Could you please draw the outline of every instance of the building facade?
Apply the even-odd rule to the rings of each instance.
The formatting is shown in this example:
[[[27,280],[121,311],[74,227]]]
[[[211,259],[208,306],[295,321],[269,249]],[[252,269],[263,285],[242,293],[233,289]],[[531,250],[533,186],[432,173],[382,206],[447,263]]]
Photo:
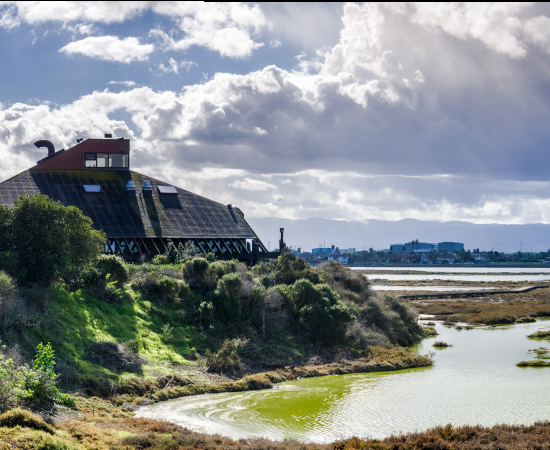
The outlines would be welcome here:
[[[19,197],[39,193],[44,194],[66,206],[76,206],[92,219],[94,228],[103,230],[106,234],[105,252],[137,259],[165,252],[170,242],[176,246],[190,242],[202,253],[213,253],[219,258],[233,258],[253,262],[272,256],[245,219],[243,213],[239,208],[222,204],[146,175],[130,170],[130,141],[125,139],[88,139],[69,149],[56,152],[50,141],[38,141],[35,146],[48,148],[48,154],[33,167],[5,181],[0,184],[0,204],[11,207]]]

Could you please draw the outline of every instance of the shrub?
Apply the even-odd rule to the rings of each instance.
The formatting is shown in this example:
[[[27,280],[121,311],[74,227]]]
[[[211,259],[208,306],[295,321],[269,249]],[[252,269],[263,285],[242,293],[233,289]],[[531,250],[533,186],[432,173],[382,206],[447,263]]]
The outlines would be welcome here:
[[[13,428],[17,426],[44,431],[50,434],[54,434],[53,428],[43,420],[43,419],[29,411],[17,408],[8,411],[0,415],[0,427]]]
[[[155,255],[151,261],[152,264],[159,265],[163,265],[170,264],[171,261],[170,260],[166,255],[158,254],[156,255]]]
[[[208,269],[209,265],[208,261],[204,258],[196,257],[198,258],[194,258],[192,262],[193,266],[193,272],[196,277],[200,277],[204,276],[204,275]]]
[[[210,263],[214,262],[216,261],[216,257],[215,257],[214,253],[208,253],[205,257],[206,260]]]
[[[90,362],[103,366],[114,372],[124,371],[133,372],[139,372],[144,362],[143,358],[137,355],[139,348],[139,341],[125,343],[127,345],[110,342],[96,342],[91,344],[88,349],[87,358]]]
[[[229,273],[231,274],[226,274],[218,281],[217,288],[218,290],[227,292],[230,295],[236,296],[239,290],[243,283],[243,279],[239,273]]]
[[[139,290],[149,297],[171,302],[175,302],[182,288],[185,289],[180,281],[166,276],[156,272],[149,272],[141,275],[132,285],[133,289]]]
[[[0,298],[7,298],[12,297],[16,294],[17,286],[15,281],[9,274],[4,271],[0,270]]]
[[[240,339],[225,340],[222,345],[219,351],[214,355],[207,351],[206,360],[208,367],[207,371],[212,372],[217,372],[234,373],[239,370],[241,361],[239,355],[242,350],[248,341],[246,339],[238,338]]]
[[[2,354],[0,352],[0,411],[4,411],[16,407],[22,395],[23,372],[15,366],[14,362],[11,358],[7,358]]]
[[[23,397],[29,400],[41,402],[47,400],[58,400],[69,406],[74,406],[76,402],[76,397],[60,393],[55,384],[57,377],[54,371],[54,366],[56,363],[54,359],[55,353],[50,344],[44,346],[41,342],[37,347],[37,353],[34,360],[34,367],[23,372]]]
[[[295,282],[292,286],[290,292],[290,298],[293,303],[293,308],[297,317],[300,326],[306,330],[311,338],[317,342],[324,344],[338,344],[344,339],[347,325],[355,319],[347,306],[339,300],[337,294],[327,285],[314,285],[308,280],[301,279]]]
[[[122,258],[118,256],[108,255],[101,255],[95,263],[95,267],[99,270],[101,274],[105,276],[108,274],[110,274],[109,281],[117,283],[120,287],[129,280],[129,272],[127,266]]]
[[[223,290],[216,290],[212,297],[213,312],[213,316],[216,321],[224,325],[239,323],[241,318],[241,308],[240,303],[236,297]]]
[[[21,281],[36,283],[47,285],[57,279],[71,280],[80,276],[81,270],[102,253],[106,237],[103,231],[93,230],[91,219],[83,215],[82,211],[75,207],[65,207],[59,202],[54,202],[44,195],[36,194],[18,198],[11,209],[2,208],[0,212],[0,251],[17,253],[16,270],[25,269],[26,271]]]

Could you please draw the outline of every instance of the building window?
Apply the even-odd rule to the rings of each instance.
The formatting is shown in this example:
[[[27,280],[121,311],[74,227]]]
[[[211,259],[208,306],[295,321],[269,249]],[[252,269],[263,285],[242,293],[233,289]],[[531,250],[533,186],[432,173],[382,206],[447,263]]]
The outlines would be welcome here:
[[[129,154],[121,154],[99,153],[85,153],[85,168],[129,168]]]

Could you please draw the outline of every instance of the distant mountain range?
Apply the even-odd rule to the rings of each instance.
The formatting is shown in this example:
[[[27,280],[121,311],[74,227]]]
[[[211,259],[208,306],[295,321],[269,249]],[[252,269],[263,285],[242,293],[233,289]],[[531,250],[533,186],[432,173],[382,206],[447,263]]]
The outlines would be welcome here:
[[[525,224],[521,225],[477,224],[461,221],[440,222],[436,221],[422,221],[414,219],[405,219],[397,221],[374,220],[358,221],[344,221],[315,218],[294,220],[269,217],[267,218],[246,218],[265,245],[273,249],[278,248],[278,242],[280,237],[279,228],[285,228],[285,242],[295,248],[300,247],[304,252],[320,246],[329,247],[333,244],[341,249],[354,247],[358,251],[372,247],[377,250],[389,248],[391,244],[410,242],[417,239],[422,242],[436,243],[446,241],[463,242],[466,249],[494,250],[508,252],[514,252],[519,250],[526,251],[547,251],[550,247],[550,224]]]

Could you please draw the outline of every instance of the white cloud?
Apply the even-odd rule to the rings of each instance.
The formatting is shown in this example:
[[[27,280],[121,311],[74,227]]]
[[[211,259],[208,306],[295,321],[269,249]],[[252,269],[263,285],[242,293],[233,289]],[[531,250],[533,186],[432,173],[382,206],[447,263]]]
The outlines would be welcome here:
[[[86,24],[101,23],[107,24],[124,22],[137,16],[149,9],[158,14],[168,16],[176,21],[178,30],[186,34],[183,39],[175,40],[166,35],[169,48],[177,50],[186,50],[192,46],[203,46],[219,53],[223,56],[238,58],[248,57],[256,49],[265,44],[254,41],[252,37],[258,35],[261,30],[270,26],[259,5],[249,5],[244,3],[198,2],[127,2],[123,1],[103,2],[82,2],[76,1],[56,2],[36,1],[7,2],[0,20],[0,27],[13,28],[23,23],[34,25],[50,22],[63,22],[67,28],[70,22],[82,22]],[[79,30],[72,30],[87,35],[91,25],[81,25]]]
[[[125,86],[127,87],[131,87],[137,84],[133,81],[110,81],[106,84],[113,85],[120,84]]]
[[[198,67],[198,64],[192,61],[183,60],[179,62],[178,62],[172,58],[170,58],[169,63],[174,73],[177,74],[179,73],[179,69],[182,68],[187,72],[194,66]]]
[[[8,8],[3,11],[0,17],[0,28],[11,29],[18,27],[21,23],[20,19],[17,16],[17,12],[16,8],[12,6]]]
[[[119,1],[109,2],[63,1],[56,2],[42,1],[16,1],[14,2],[7,2],[17,9],[17,16],[20,21],[33,25],[48,22],[73,22],[77,21],[91,23],[97,22],[102,23],[115,23],[122,22],[142,13],[148,6],[148,2],[129,2]]]
[[[153,44],[140,44],[138,39],[134,37],[129,37],[122,39],[115,36],[98,36],[96,37],[90,37],[77,41],[72,42],[60,49],[59,51],[71,55],[77,53],[102,60],[129,63],[133,61],[143,61],[148,59],[148,55],[154,50]]]
[[[536,44],[543,48],[547,53],[550,53],[550,18],[543,16],[538,16],[525,21],[523,30],[527,40],[532,43]]]
[[[240,3],[204,3],[182,2],[168,3],[158,2],[153,9],[158,13],[178,17],[178,26],[185,34],[184,39],[176,40],[160,29],[151,30],[151,35],[161,39],[164,43],[165,47],[172,50],[186,50],[192,46],[203,46],[219,53],[223,56],[235,58],[244,58],[250,56],[255,49],[262,47],[263,43],[254,41],[251,36],[257,34],[269,24],[259,6]]]
[[[276,186],[270,183],[245,177],[241,180],[238,180],[228,185],[238,189],[242,189],[254,191],[262,191],[275,188]]]
[[[526,45],[521,39],[521,35],[523,27],[519,14],[532,5],[528,3],[490,3],[442,2],[432,3],[412,2],[408,4],[412,10],[411,21],[434,32],[441,31],[463,40],[470,38],[479,40],[493,50],[507,55],[513,58],[524,58],[527,52]],[[405,8],[400,5],[394,6],[390,4],[389,8],[395,12],[406,12]]]
[[[270,40],[269,45],[269,47],[273,48],[277,48],[277,47],[281,46],[281,42],[280,40],[275,38],[275,39]]]

